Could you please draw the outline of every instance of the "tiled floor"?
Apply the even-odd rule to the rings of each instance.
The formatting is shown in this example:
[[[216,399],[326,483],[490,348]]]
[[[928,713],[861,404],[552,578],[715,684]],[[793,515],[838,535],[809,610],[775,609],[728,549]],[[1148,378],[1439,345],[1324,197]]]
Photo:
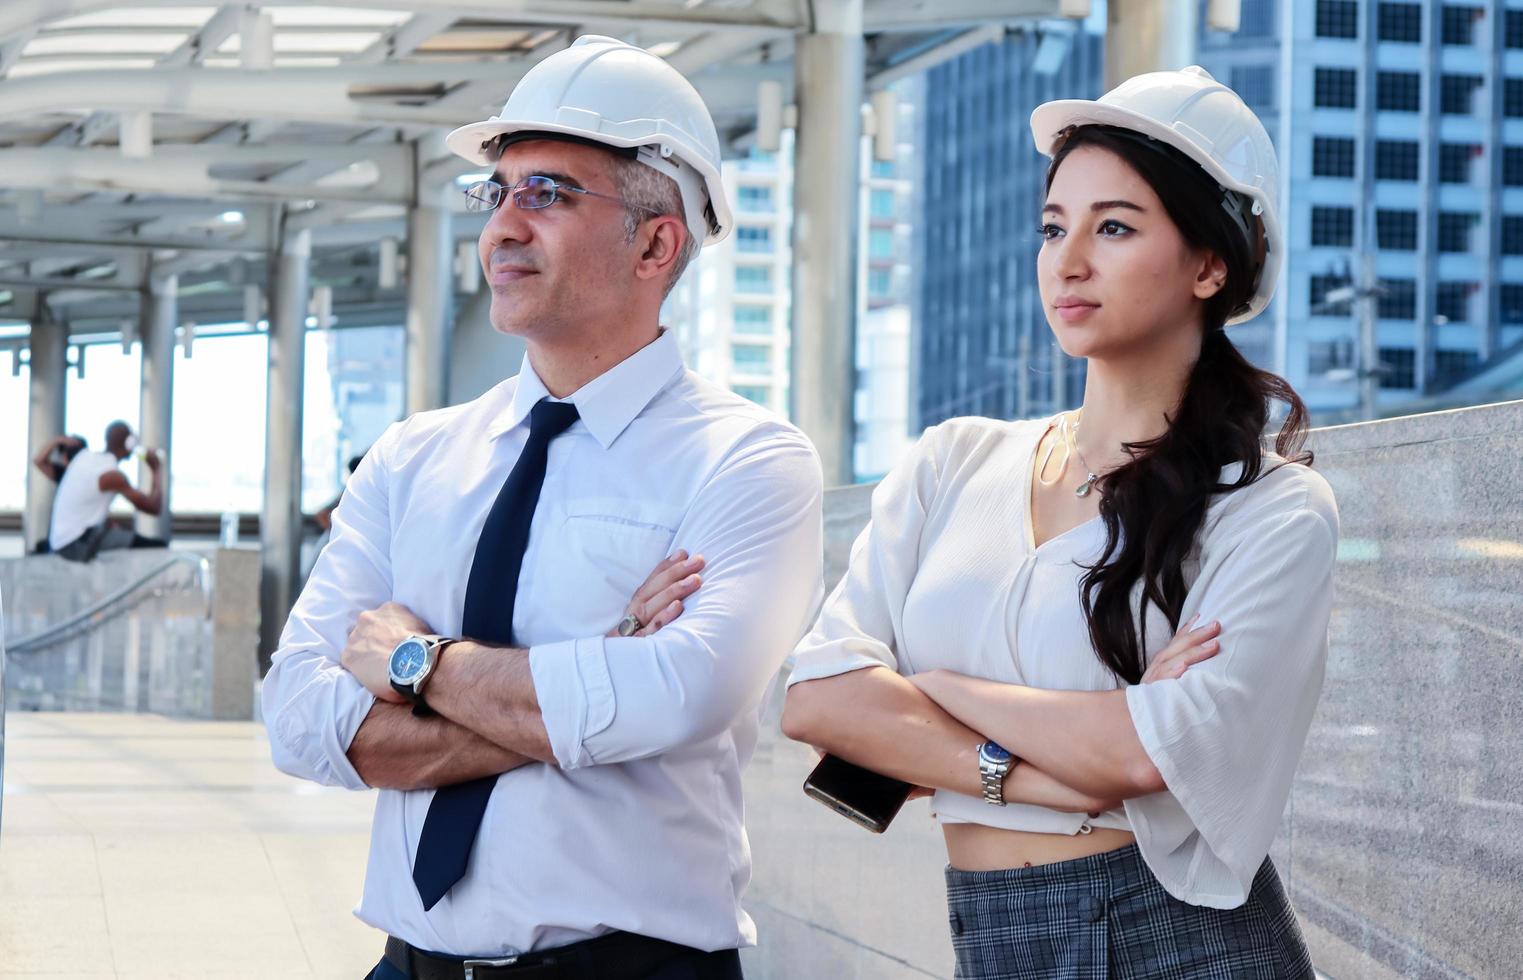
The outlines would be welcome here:
[[[378,957],[382,937],[350,915],[361,885],[373,796],[320,788],[283,776],[272,767],[263,730],[258,724],[179,721],[145,715],[12,713],[7,719],[4,800],[0,831],[0,979],[195,978],[201,980],[292,978],[359,980]]]

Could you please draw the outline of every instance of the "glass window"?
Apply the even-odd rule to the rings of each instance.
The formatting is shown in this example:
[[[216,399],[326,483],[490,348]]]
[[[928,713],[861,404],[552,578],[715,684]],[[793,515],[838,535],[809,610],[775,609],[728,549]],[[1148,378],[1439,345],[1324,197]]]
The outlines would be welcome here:
[[[1317,0],[1315,11],[1315,32],[1317,37],[1334,38],[1357,38],[1358,4],[1353,0]]]
[[[1376,178],[1382,180],[1417,181],[1419,173],[1419,145],[1416,141],[1380,140],[1376,142],[1375,164]]]
[[[892,218],[896,216],[895,195],[892,190],[881,188],[875,188],[870,193],[870,215],[874,218]]]
[[[1435,350],[1433,375],[1431,381],[1434,386],[1442,388],[1455,383],[1475,368],[1479,362],[1479,352],[1471,350],[1441,350]]]
[[[1414,211],[1381,209],[1376,211],[1376,234],[1378,247],[1382,249],[1409,251],[1415,251],[1417,247],[1417,213]]]
[[[1357,70],[1352,68],[1318,67],[1314,73],[1314,104],[1319,107],[1340,108],[1352,108],[1356,107],[1357,87]]]
[[[1313,206],[1311,216],[1311,244],[1315,246],[1352,246],[1354,213],[1352,208],[1342,207]]]
[[[772,289],[771,267],[764,265],[759,266],[738,266],[735,271],[736,292],[747,293],[770,293]]]
[[[771,229],[764,226],[741,225],[736,228],[737,238],[737,249],[742,252],[771,252]]]
[[[1275,7],[1273,0],[1241,0],[1237,36],[1247,38],[1261,38],[1273,36],[1275,27],[1274,19]]]
[[[1467,282],[1440,282],[1437,287],[1435,307],[1435,315],[1446,318],[1449,322],[1458,323],[1469,322],[1470,296],[1475,284]]]
[[[892,292],[892,270],[881,268],[874,268],[869,270],[868,287],[869,296],[876,299],[889,297]]]
[[[1313,174],[1318,176],[1339,177],[1353,177],[1355,144],[1353,138],[1317,136],[1313,142]]]
[[[756,335],[769,335],[772,331],[772,311],[770,307],[746,304],[735,306],[733,317],[734,331],[739,334]]]
[[[1503,107],[1504,115],[1513,118],[1523,117],[1523,79],[1513,78],[1504,79]]]
[[[1421,77],[1419,73],[1408,72],[1382,71],[1377,73],[1377,108],[1383,110],[1413,112],[1419,111],[1420,105]]]
[[[1260,114],[1274,111],[1276,103],[1275,92],[1275,69],[1273,65],[1243,65],[1231,67],[1229,75],[1229,85],[1252,110]]]
[[[1311,304],[1311,312],[1315,315],[1338,316],[1348,316],[1351,311],[1350,302],[1346,300],[1333,303],[1327,302],[1325,298],[1330,291],[1348,286],[1348,280],[1340,275],[1330,274],[1328,275],[1312,275],[1309,279],[1309,289]]]
[[[1440,252],[1462,253],[1470,251],[1470,230],[1479,219],[1479,214],[1460,212],[1441,212],[1438,217],[1438,248]]]
[[[1515,283],[1503,283],[1500,288],[1501,294],[1501,319],[1503,323],[1512,324],[1523,324],[1523,284]]]
[[[260,512],[263,498],[267,389],[267,339],[263,333],[196,339],[191,360],[183,358],[183,348],[177,349],[173,378],[173,510],[218,513],[226,511]],[[228,405],[237,405],[237,411],[221,410]]]
[[[1503,183],[1507,186],[1523,186],[1523,147],[1510,147],[1504,147],[1503,158]]]
[[[1416,282],[1412,279],[1382,279],[1380,284],[1383,292],[1377,299],[1377,316],[1381,319],[1403,320],[1410,321],[1416,318]]]
[[[1385,389],[1412,389],[1415,385],[1415,354],[1412,348],[1400,348],[1380,347],[1378,351],[1379,359],[1382,369],[1379,379],[1379,387]]]
[[[1441,14],[1441,40],[1443,45],[1470,45],[1474,43],[1474,25],[1483,14],[1483,8],[1475,6],[1458,6],[1444,5]]]
[[[1314,73],[1314,105],[1318,107],[1335,108],[1356,108],[1357,70],[1350,68],[1339,68],[1317,67]]]
[[[871,228],[869,238],[869,256],[873,259],[893,259],[895,254],[895,240],[893,230],[888,228]]]
[[[1422,13],[1422,4],[1412,3],[1381,2],[1378,6],[1378,40],[1416,43],[1421,41]]]
[[[873,177],[878,178],[893,178],[895,175],[895,162],[874,159],[871,164],[870,172]]]
[[[767,386],[745,385],[736,385],[731,388],[736,394],[751,401],[764,406],[770,404],[770,390]]]
[[[1480,87],[1483,81],[1482,77],[1477,75],[1446,75],[1441,76],[1441,110],[1442,114],[1471,115],[1474,101],[1473,96],[1476,89]]]
[[[1311,341],[1308,345],[1308,372],[1314,376],[1323,375],[1335,369],[1345,369],[1353,366],[1353,343],[1351,338],[1339,338],[1328,341]]]
[[[742,210],[757,211],[772,210],[772,190],[770,186],[741,185],[737,193],[738,202]]]
[[[1470,166],[1472,158],[1479,153],[1479,147],[1469,144],[1446,144],[1440,145],[1439,164],[1439,180],[1443,183],[1468,183],[1470,179]]]
[[[732,358],[735,371],[739,373],[758,374],[771,374],[772,350],[771,346],[761,346],[749,345],[736,345],[732,347]]]
[[[1501,240],[1501,252],[1506,255],[1518,255],[1523,254],[1523,216],[1509,216],[1502,217]]]
[[[1515,10],[1505,10],[1504,41],[1505,47],[1513,49],[1523,48],[1523,11]]]

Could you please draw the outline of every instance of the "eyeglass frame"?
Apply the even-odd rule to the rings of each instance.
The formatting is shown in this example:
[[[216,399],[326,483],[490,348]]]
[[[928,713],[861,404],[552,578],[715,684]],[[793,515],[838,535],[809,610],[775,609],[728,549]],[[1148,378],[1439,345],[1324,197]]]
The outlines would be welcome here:
[[[567,191],[586,196],[599,198],[615,202],[628,209],[643,211],[654,217],[661,217],[662,213],[650,207],[632,202],[617,196],[591,191],[573,184],[542,175],[527,175],[511,187],[490,178],[474,182],[463,190],[468,202],[478,202],[480,198],[473,196],[472,192],[480,188],[489,186],[497,189],[496,201],[489,207],[474,210],[468,203],[467,208],[475,213],[493,213],[501,207],[505,195],[511,198],[514,207],[525,210],[542,210],[548,208],[558,201],[560,192]],[[530,181],[543,181],[549,185],[550,199],[542,205],[524,205],[519,203],[518,194],[527,188]]]

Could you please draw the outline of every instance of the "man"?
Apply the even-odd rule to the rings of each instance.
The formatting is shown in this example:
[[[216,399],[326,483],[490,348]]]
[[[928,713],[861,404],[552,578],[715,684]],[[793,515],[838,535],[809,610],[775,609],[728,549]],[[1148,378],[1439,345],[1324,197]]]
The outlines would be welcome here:
[[[167,541],[138,535],[130,529],[111,525],[108,516],[111,503],[118,494],[126,498],[138,512],[160,515],[163,505],[163,461],[156,450],[147,450],[144,459],[152,474],[151,489],[146,493],[134,487],[118,467],[137,448],[137,437],[125,422],[115,421],[106,428],[104,452],[78,451],[63,471],[54,500],[49,537],[50,550],[66,560],[88,562],[101,551],[134,548],[167,547]]]
[[[685,370],[672,335],[659,327],[660,302],[699,245],[729,232],[714,125],[694,88],[660,58],[611,38],[585,37],[528,71],[498,116],[452,133],[452,149],[494,172],[467,192],[473,206],[493,213],[479,240],[495,329],[527,342],[522,371],[472,403],[417,415],[391,427],[364,457],[333,516],[333,533],[291,615],[263,688],[264,714],[277,767],[310,780],[357,789],[380,787],[360,918],[391,936],[372,978],[695,980],[739,978],[738,947],[755,944],[755,927],[739,904],[751,870],[742,820],[740,772],[755,747],[760,699],[822,595],[821,473],[815,451],[796,428]],[[657,562],[656,573],[619,623],[630,596]]]
[[[56,484],[60,481],[69,463],[81,451],[88,448],[86,440],[82,436],[68,435],[59,435],[41,448],[33,460],[33,464],[47,479]]]

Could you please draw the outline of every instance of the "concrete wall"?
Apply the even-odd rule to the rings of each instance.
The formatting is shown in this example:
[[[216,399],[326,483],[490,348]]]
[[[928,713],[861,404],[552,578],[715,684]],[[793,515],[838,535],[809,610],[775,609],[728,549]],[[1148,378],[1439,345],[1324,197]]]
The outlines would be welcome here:
[[[1523,401],[1315,431],[1316,465],[1338,493],[1342,531],[1327,683],[1273,854],[1289,889],[1320,971],[1332,978],[1512,977],[1523,955],[1523,626]],[[747,778],[748,817],[757,874],[747,902],[762,932],[760,948],[745,954],[753,978],[827,977],[838,980],[951,977],[952,963],[943,902],[944,849],[924,800],[910,804],[880,840],[806,799],[798,789],[814,757],[776,732],[781,686],[768,703],[768,723]],[[827,499],[827,564],[831,582],[841,573],[851,540],[867,519],[868,488],[832,490]]]

